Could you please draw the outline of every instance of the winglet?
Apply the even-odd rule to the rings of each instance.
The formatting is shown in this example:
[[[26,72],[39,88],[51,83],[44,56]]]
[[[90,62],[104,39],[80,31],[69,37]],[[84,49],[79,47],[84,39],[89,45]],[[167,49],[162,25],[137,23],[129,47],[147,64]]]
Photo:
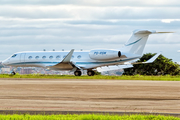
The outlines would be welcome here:
[[[162,53],[160,52],[158,53],[147,61],[145,62],[135,62],[130,64],[143,64],[155,62],[153,61]]]
[[[154,62],[154,60],[162,53],[160,52],[158,53],[147,61],[145,62],[142,63],[150,63]]]
[[[62,63],[66,63],[70,62],[72,55],[74,51],[74,49],[72,49],[68,54],[62,61]]]

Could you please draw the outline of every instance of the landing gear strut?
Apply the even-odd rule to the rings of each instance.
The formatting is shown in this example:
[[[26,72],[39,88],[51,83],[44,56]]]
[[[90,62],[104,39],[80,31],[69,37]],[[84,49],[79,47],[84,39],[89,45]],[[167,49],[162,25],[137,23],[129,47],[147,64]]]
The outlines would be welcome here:
[[[94,76],[95,74],[95,72],[93,71],[87,71],[87,75],[90,76]]]
[[[75,71],[74,74],[76,76],[81,76],[82,72],[81,74],[81,71]]]
[[[16,70],[17,68],[16,67],[12,70],[11,75],[15,75],[16,74]]]

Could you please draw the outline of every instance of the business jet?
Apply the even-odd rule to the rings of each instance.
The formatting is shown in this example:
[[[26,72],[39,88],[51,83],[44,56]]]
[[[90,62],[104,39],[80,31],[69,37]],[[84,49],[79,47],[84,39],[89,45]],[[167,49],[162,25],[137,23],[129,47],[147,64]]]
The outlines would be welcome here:
[[[164,33],[170,33],[168,32],[157,32],[153,30],[135,30],[132,35],[131,37],[124,45],[121,49],[93,49],[89,51],[74,51],[74,49],[68,52],[66,51],[31,51],[19,52],[15,53],[1,63],[6,66],[11,66],[16,68],[19,67],[40,67],[52,70],[70,70],[75,73],[73,74],[76,76],[81,76],[83,70],[87,70],[87,75],[92,76],[95,74],[95,71],[101,72],[103,71],[107,71],[133,67],[133,64],[138,64],[151,63],[161,54],[159,53],[154,56],[149,60],[145,62],[135,63],[137,62],[130,62],[139,59],[142,55],[143,51],[149,35],[151,34]],[[15,75],[17,73],[14,69],[11,74]]]

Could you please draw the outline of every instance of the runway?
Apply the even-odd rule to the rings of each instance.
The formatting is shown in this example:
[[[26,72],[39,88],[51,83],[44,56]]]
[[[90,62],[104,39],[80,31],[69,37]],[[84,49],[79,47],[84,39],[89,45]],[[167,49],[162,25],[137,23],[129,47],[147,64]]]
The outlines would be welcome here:
[[[67,79],[63,80],[59,79],[4,79],[0,78],[0,110],[3,111],[66,111],[80,111],[113,112],[131,112],[154,113],[171,113],[180,114],[180,81],[151,81],[129,80],[93,80]]]

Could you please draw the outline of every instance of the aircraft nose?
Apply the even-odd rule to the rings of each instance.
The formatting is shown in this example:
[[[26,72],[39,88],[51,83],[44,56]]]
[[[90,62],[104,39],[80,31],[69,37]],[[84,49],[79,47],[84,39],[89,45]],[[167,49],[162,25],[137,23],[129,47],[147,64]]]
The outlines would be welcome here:
[[[1,62],[3,64],[1,65],[5,65],[3,66],[7,65],[7,60],[5,60]]]

